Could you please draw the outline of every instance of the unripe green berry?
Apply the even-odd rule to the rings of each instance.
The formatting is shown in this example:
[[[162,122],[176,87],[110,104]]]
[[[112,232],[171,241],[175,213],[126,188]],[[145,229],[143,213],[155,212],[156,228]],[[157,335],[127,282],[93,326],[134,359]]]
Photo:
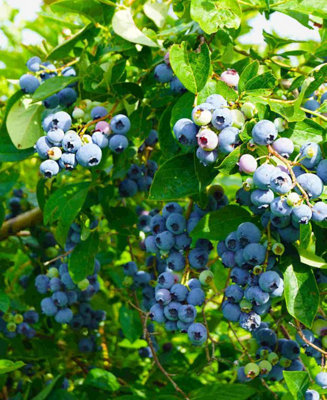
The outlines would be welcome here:
[[[270,354],[268,349],[264,348],[262,350],[261,348],[259,355],[260,353],[260,358],[264,359],[268,359],[267,358],[269,355]]]
[[[58,254],[58,250],[54,247],[50,247],[46,249],[45,252],[46,257],[51,259],[57,256]]]
[[[287,130],[287,121],[279,117],[274,120],[274,124],[279,133],[283,132],[283,130],[284,132],[286,128]]]
[[[247,178],[243,183],[243,188],[245,191],[249,191],[254,188],[254,186],[253,179],[251,178]]]
[[[275,365],[279,362],[279,358],[277,354],[273,352],[271,352],[268,356],[267,360],[273,365]]]
[[[53,267],[52,267],[48,270],[47,275],[50,278],[58,277],[59,276],[59,272],[57,268]]]
[[[250,102],[246,102],[242,105],[241,110],[247,119],[251,119],[257,112],[256,106],[252,103]]]
[[[23,322],[24,320],[23,316],[20,314],[16,314],[14,317],[14,322],[15,324],[19,324]]]
[[[87,279],[85,279],[79,282],[78,283],[77,285],[80,290],[82,290],[82,291],[87,289],[89,285],[89,280]]]
[[[13,322],[9,322],[6,327],[9,332],[15,332],[16,330],[16,324]]]
[[[53,147],[49,149],[47,153],[48,153],[48,155],[49,159],[54,160],[56,161],[60,159],[62,155],[62,152],[60,148],[58,147]]]
[[[253,268],[253,273],[254,275],[258,275],[262,273],[263,269],[262,266],[258,265]]]
[[[232,126],[237,128],[239,129],[243,128],[243,127],[245,123],[245,119],[244,115],[241,111],[237,109],[232,109],[234,110],[231,110],[233,117],[233,121]]]
[[[246,344],[248,349],[250,353],[251,354],[256,353],[256,350],[257,352],[259,346],[258,345],[257,341],[253,338],[250,338],[247,342]]]
[[[245,299],[242,299],[240,303],[239,304],[242,311],[242,312],[246,312],[251,310],[252,308],[252,303],[249,301]]]
[[[276,255],[280,256],[284,253],[285,249],[285,246],[281,243],[274,243],[272,247],[272,252]]]
[[[124,287],[130,287],[133,283],[133,277],[129,276],[128,276],[124,277],[124,278],[122,283]]]
[[[290,207],[294,207],[296,205],[300,202],[301,198],[297,193],[293,192],[292,192],[288,194],[286,202]]]
[[[86,144],[92,143],[92,137],[90,135],[86,134],[81,137],[82,143],[83,144],[85,145]]]
[[[318,319],[313,323],[312,328],[313,333],[319,336],[325,336],[327,333],[327,321],[326,321],[322,319]]]
[[[254,363],[251,362],[251,363],[246,364],[244,368],[244,372],[247,377],[252,379],[259,375],[260,371],[260,369],[258,365]]]
[[[266,360],[263,360],[259,362],[260,373],[264,375],[269,373],[271,371],[272,367],[271,363],[270,362]]]
[[[6,314],[4,314],[2,318],[5,322],[13,321],[14,319],[14,315],[10,313]]]
[[[212,281],[214,277],[213,273],[209,270],[205,270],[201,272],[199,276],[199,279],[202,285],[209,285]]]
[[[285,357],[281,357],[279,362],[282,367],[287,368],[292,364],[292,361],[289,359]]]
[[[327,336],[324,336],[322,339],[322,344],[324,348],[327,348]]]
[[[207,125],[211,122],[212,116],[211,112],[208,110],[203,110],[199,109],[193,113],[192,117],[195,124],[199,126],[206,125]]]
[[[75,119],[79,119],[84,117],[85,113],[81,108],[75,107],[75,108],[72,113],[73,118]]]

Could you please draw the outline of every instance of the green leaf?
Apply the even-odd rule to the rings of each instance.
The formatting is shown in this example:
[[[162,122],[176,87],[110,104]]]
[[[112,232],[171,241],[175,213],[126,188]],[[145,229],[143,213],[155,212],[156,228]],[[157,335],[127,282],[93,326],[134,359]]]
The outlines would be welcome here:
[[[313,272],[310,267],[302,264],[295,264],[287,266],[284,276],[285,291],[284,290],[287,309],[290,314],[301,322],[306,326],[310,328],[318,310],[319,302],[319,292]]]
[[[95,0],[59,0],[51,4],[51,8],[56,12],[65,13],[69,12],[81,14],[87,18],[95,23],[99,23],[104,22],[104,10],[101,4]]]
[[[162,114],[159,121],[158,132],[159,141],[161,150],[164,155],[165,159],[169,158],[178,152],[179,146],[170,127],[170,124],[172,120],[172,107],[167,107]]]
[[[0,290],[0,311],[4,312],[5,314],[8,310],[10,305],[10,300],[7,294],[2,290]]]
[[[312,232],[311,225],[310,223],[306,224],[300,224],[300,246],[302,249],[306,249],[309,246]]]
[[[169,5],[165,3],[151,2],[153,1],[147,1],[144,5],[143,7],[145,15],[155,23],[158,28],[162,28],[165,24],[167,15],[168,15]]]
[[[67,40],[57,46],[48,54],[47,59],[53,60],[57,60],[63,58],[65,58],[78,42],[95,35],[99,30],[94,28],[93,23],[90,23],[74,35]]]
[[[142,336],[142,324],[139,317],[138,313],[134,310],[132,310],[124,305],[123,304],[119,310],[119,322],[125,337],[131,342],[135,341]]]
[[[112,21],[112,26],[115,33],[119,36],[130,42],[135,43],[146,46],[153,47],[159,47],[155,42],[145,35],[142,31],[138,29],[134,22],[130,9],[124,9],[122,10],[118,10],[114,15]]]
[[[71,84],[77,81],[79,79],[76,77],[55,76],[54,78],[48,79],[41,85],[38,88],[34,93],[31,99],[35,102],[43,100],[52,95],[58,92],[66,87]]]
[[[252,387],[240,384],[224,384],[219,383],[215,384],[206,384],[204,392],[203,388],[192,391],[189,396],[193,400],[231,400],[229,399],[238,400],[245,400],[251,397],[251,396],[255,397],[256,390]]]
[[[267,89],[273,89],[276,85],[276,79],[274,75],[273,76],[271,72],[267,72],[263,74],[256,76],[248,80],[245,84],[245,90],[250,91],[248,90]]]
[[[81,241],[74,249],[69,258],[69,271],[71,275],[74,282],[77,283],[85,279],[88,275],[92,275],[94,270],[94,265],[95,257],[98,251],[99,239],[98,233],[96,231],[91,233],[85,241]]]
[[[186,42],[183,42],[179,45],[175,44],[170,48],[169,57],[172,69],[178,78],[189,91],[196,94],[202,89],[203,89],[208,79],[210,70],[210,55],[208,46],[204,43],[200,48],[200,52],[195,52],[188,49]]]
[[[268,100],[268,103],[272,111],[273,111],[279,114],[283,117],[289,122],[295,122],[302,121],[305,117],[305,113],[299,108],[294,106],[294,105],[281,102],[275,102],[271,99],[272,100]]]
[[[325,140],[326,136],[325,129],[320,125],[314,121],[307,118],[302,121],[297,122],[289,124],[289,128],[283,133],[283,135],[291,138],[296,144],[300,146],[307,142],[313,142],[318,143]]]
[[[284,369],[283,373],[287,386],[290,392],[295,400],[301,400],[305,398],[305,393],[308,388],[310,384],[310,379],[308,373],[305,371],[285,371]]]
[[[199,186],[194,165],[193,154],[182,154],[184,155],[179,155],[172,158],[161,165],[155,175],[150,190],[149,198],[152,200],[174,200],[199,193]]]
[[[306,14],[310,14],[326,19],[327,17],[327,5],[325,0],[314,0],[316,1],[308,0],[300,0],[302,1],[294,0],[289,0],[285,4],[281,4],[273,8],[276,10],[287,13],[290,11],[295,11],[299,13]]]
[[[212,34],[223,28],[233,29],[237,29],[241,22],[241,18],[242,14],[241,9],[236,0],[191,0],[191,18],[198,23],[203,31],[208,34]]]
[[[237,229],[238,225],[243,222],[250,219],[250,213],[242,207],[234,205],[229,205],[217,211],[209,212],[201,219],[197,225],[190,234],[193,239],[204,238],[211,240],[220,240],[225,239],[228,234]]]
[[[103,207],[110,228],[115,229],[119,231],[124,228],[131,229],[129,228],[138,221],[137,216],[134,210],[127,207],[120,207]]]
[[[16,370],[19,369],[25,365],[25,363],[21,361],[14,362],[14,361],[2,359],[1,361],[0,359],[0,374],[5,374]]]
[[[206,98],[210,95],[215,94],[219,94],[223,96],[226,100],[230,101],[234,101],[238,98],[237,92],[230,87],[224,82],[219,80],[209,79],[206,84],[204,88],[199,92],[198,97],[198,104],[203,103],[205,102]]]
[[[84,382],[84,385],[103,390],[109,392],[113,392],[119,389],[120,385],[117,380],[115,376],[111,373],[105,370],[98,368],[94,368],[89,371],[89,372]]]
[[[6,194],[14,187],[17,182],[19,175],[16,171],[11,168],[12,169],[8,169],[1,171],[0,178],[0,196],[2,196]]]
[[[305,248],[301,248],[301,246],[298,250],[300,257],[301,262],[312,267],[325,269],[327,268],[327,264],[325,260],[321,257],[320,257],[311,251],[310,251]]]
[[[112,85],[113,90],[119,95],[122,96],[130,94],[132,94],[136,97],[140,99],[144,97],[143,91],[141,87],[135,83],[131,82],[119,82],[121,83],[116,83]]]
[[[71,184],[59,189],[52,193],[46,202],[44,208],[44,223],[52,225],[56,222],[58,222],[56,233],[56,240],[63,246],[65,242],[68,232],[70,226],[80,211],[85,201],[90,184],[90,182],[82,182],[84,183]]]
[[[191,118],[192,109],[193,109],[194,100],[194,96],[193,94],[188,92],[182,95],[173,106],[171,114],[170,126],[172,131],[174,125],[179,119],[184,118]],[[170,134],[174,135],[173,132]]]
[[[243,146],[238,146],[230,153],[226,156],[217,168],[220,172],[226,175],[230,174],[237,164],[238,161],[240,157],[241,151],[241,147]]]
[[[57,383],[57,381],[62,377],[59,375],[53,379],[38,395],[32,398],[32,400],[45,400],[53,390],[55,387]]]
[[[32,103],[32,100],[27,98],[22,98],[16,102],[10,110],[6,121],[6,125],[10,138],[17,149],[26,149],[34,146],[37,140],[43,133],[41,125],[41,114],[43,110],[42,104],[38,103]]]
[[[259,63],[258,61],[254,61],[246,66],[242,72],[240,76],[238,87],[239,94],[240,93],[241,93],[246,89],[246,85],[248,81],[256,76],[259,68]]]

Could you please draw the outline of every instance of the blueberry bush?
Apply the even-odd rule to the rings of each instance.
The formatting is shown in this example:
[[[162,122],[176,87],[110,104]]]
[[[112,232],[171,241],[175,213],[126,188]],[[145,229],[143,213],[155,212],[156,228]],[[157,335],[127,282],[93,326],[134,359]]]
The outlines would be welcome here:
[[[17,23],[16,10],[4,2],[0,7],[0,27],[7,44],[0,51],[0,169],[0,400],[72,400],[76,399],[159,400],[243,400],[250,399],[315,400],[327,398],[327,139],[327,3],[323,0],[201,0],[179,1],[45,0],[35,21]],[[262,44],[247,43],[243,37],[251,30],[253,16],[281,21],[291,17],[308,35],[279,36],[277,28],[262,32]],[[25,29],[41,36],[40,44],[21,44]]]

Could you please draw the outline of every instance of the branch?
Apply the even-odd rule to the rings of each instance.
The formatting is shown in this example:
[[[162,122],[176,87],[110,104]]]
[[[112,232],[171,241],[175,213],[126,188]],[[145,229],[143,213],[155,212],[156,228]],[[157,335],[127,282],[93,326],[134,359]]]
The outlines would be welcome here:
[[[300,325],[299,321],[295,320],[296,325],[290,323],[297,331],[302,340],[308,345],[318,351],[325,356],[327,356],[327,352],[323,350],[319,347],[312,343],[307,339],[303,333],[303,332]]]
[[[43,218],[41,208],[37,207],[33,209],[19,215],[15,217],[4,222],[0,230],[0,241],[5,240],[9,236],[14,235],[19,232],[35,225],[41,222]]]

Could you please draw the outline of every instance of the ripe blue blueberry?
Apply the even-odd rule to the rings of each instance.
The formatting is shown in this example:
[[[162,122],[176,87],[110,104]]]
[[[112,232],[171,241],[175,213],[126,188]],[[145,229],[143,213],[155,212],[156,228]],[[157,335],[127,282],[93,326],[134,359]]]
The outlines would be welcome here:
[[[310,389],[306,390],[305,395],[305,400],[319,400],[320,398],[320,396],[318,392],[312,389],[313,390],[308,390]]]
[[[159,323],[161,323],[165,322],[166,319],[164,315],[163,308],[160,304],[155,304],[150,308],[149,315],[150,319]]]
[[[214,151],[207,151],[203,149],[200,147],[199,146],[196,152],[196,155],[200,162],[205,166],[207,166],[214,163],[217,160],[218,156],[218,155],[217,151],[213,150]]]
[[[272,146],[274,149],[276,151],[282,156],[285,158],[289,158],[289,156],[293,153],[294,149],[294,144],[292,140],[291,139],[282,137],[274,141]]]
[[[290,207],[287,203],[287,198],[277,197],[270,203],[270,209],[271,213],[277,216],[284,216],[291,215],[292,211],[292,207]]]
[[[124,274],[127,276],[134,276],[137,271],[137,266],[135,262],[131,261],[123,265]]]
[[[178,142],[183,145],[188,146],[195,146],[197,142],[196,140],[196,136],[198,131],[198,127],[194,124],[192,120],[186,118],[182,118],[176,122],[173,128],[173,131]]]
[[[171,68],[166,64],[164,63],[160,63],[162,64],[157,65],[154,70],[154,76],[157,81],[161,83],[166,83],[170,81],[173,77],[173,72]]]
[[[260,241],[261,237],[261,233],[258,227],[252,223],[250,222],[244,222],[239,225],[236,232],[237,239],[238,239],[242,247],[245,247],[247,244],[252,243],[257,243]]]
[[[223,130],[223,129],[231,126],[233,122],[233,115],[231,111],[229,109],[225,108],[221,108],[219,109],[215,109],[215,110],[212,115],[212,125],[218,130]]]
[[[184,269],[185,265],[185,257],[179,252],[173,251],[172,253],[171,251],[167,259],[167,267],[172,270],[175,271],[180,271]]]
[[[230,321],[235,322],[239,321],[239,320],[241,313],[240,305],[232,303],[229,301],[225,301],[222,306],[222,311],[224,318],[225,318]]]
[[[23,92],[27,94],[33,94],[39,86],[40,84],[39,80],[34,76],[29,74],[25,74],[21,76],[19,80],[19,84]]]
[[[67,112],[63,111],[59,111],[54,114],[51,114],[51,119],[48,120],[48,129],[44,129],[47,131],[50,129],[60,129],[64,131],[65,132],[69,130],[71,126],[72,122],[72,120],[70,116]]]
[[[58,291],[54,293],[51,298],[56,306],[59,307],[63,307],[67,305],[68,301],[67,295],[62,291]]]
[[[188,294],[187,299],[187,303],[192,305],[195,306],[199,305],[198,306],[202,305],[205,299],[205,295],[202,289],[198,288],[194,288],[196,289],[192,289]]]
[[[106,108],[102,106],[97,106],[93,108],[92,108],[91,112],[91,116],[93,120],[95,120],[101,118],[102,118],[107,115],[108,112]]]
[[[145,140],[145,145],[148,146],[153,147],[157,143],[159,138],[158,137],[158,132],[156,130],[152,129],[149,134],[148,136]],[[154,162],[153,160],[152,162]]]
[[[271,329],[267,328],[263,328],[258,330],[255,334],[255,338],[259,345],[265,347],[269,347],[272,349],[274,349],[277,343],[277,336],[275,332]]]
[[[157,253],[158,249],[157,245],[156,244],[156,237],[152,235],[145,237],[145,247],[147,252],[150,253]]]
[[[81,147],[79,149],[76,154],[76,156],[78,163],[85,167],[92,167],[97,165],[100,163],[102,156],[102,152],[99,146],[96,145],[92,143],[88,143]]]
[[[267,208],[274,198],[274,193],[269,189],[264,190],[260,189],[255,189],[251,194],[251,200],[254,205],[260,208]]]
[[[314,199],[319,197],[323,192],[323,183],[321,179],[317,175],[310,173],[307,173],[300,175],[297,179],[298,182],[307,193],[310,199]],[[299,188],[295,187],[295,190],[300,194]]]
[[[55,316],[56,323],[57,322],[61,324],[67,324],[71,321],[73,317],[73,313],[71,309],[69,308],[64,308],[60,310],[59,310]]]
[[[63,169],[69,170],[73,170],[77,165],[76,155],[73,153],[63,153],[60,159],[59,160],[59,166]]]
[[[316,100],[314,99],[310,99],[306,101],[303,106],[304,108],[310,110],[310,111],[314,111],[318,109],[320,107],[320,103]],[[310,113],[306,113],[307,117],[311,118],[313,115]]]
[[[266,254],[266,247],[258,243],[250,243],[244,248],[243,255],[245,261],[252,265],[260,265],[264,262]]]
[[[39,71],[41,62],[41,59],[37,56],[33,56],[27,61],[26,65],[29,70],[33,72],[35,72]]]
[[[206,328],[203,324],[199,323],[193,323],[189,326],[188,331],[188,336],[192,344],[197,345],[202,345],[207,339],[207,332]]]
[[[174,275],[172,273],[168,272],[165,272],[160,274],[157,281],[160,286],[160,288],[169,289],[174,285],[175,281]]]
[[[137,193],[138,189],[138,187],[136,182],[130,179],[124,179],[119,185],[119,193],[121,197],[132,197]]]
[[[312,217],[312,212],[310,207],[305,204],[303,204],[299,206],[293,208],[292,213],[292,221],[296,223],[305,224],[307,224],[310,220]]]
[[[118,134],[113,136],[112,136],[109,141],[109,148],[114,152],[118,154],[122,153],[128,146],[128,139],[123,135]]]
[[[281,280],[281,279],[277,272],[273,271],[266,271],[260,275],[259,281],[259,285],[262,290],[269,293],[272,292],[279,287]]]
[[[243,286],[246,284],[249,276],[248,272],[246,270],[236,267],[234,267],[231,272],[231,278],[232,282],[238,285]]]
[[[238,241],[237,235],[235,231],[233,232],[232,232],[226,237],[225,242],[225,246],[227,250],[235,252],[240,249],[240,244]]]
[[[172,233],[168,231],[164,231],[156,235],[155,240],[156,246],[161,250],[166,251],[170,250],[173,247],[175,243],[175,239]]]
[[[171,321],[177,321],[178,319],[179,310],[181,307],[181,303],[173,301],[172,300],[169,304],[164,307],[164,314],[167,319]]]
[[[219,150],[223,153],[227,154],[230,153],[240,144],[239,131],[237,128],[231,127],[227,127],[221,131],[218,138],[219,138]]]
[[[206,102],[207,103],[211,104],[213,109],[215,109],[224,108],[228,106],[226,99],[222,96],[218,94],[214,94],[207,97]]]
[[[67,87],[58,92],[59,102],[60,105],[64,107],[68,107],[74,103],[77,99],[77,94],[75,90],[69,87]]]
[[[284,242],[290,243],[294,242],[299,239],[300,233],[299,229],[294,227],[291,225],[281,229],[278,229],[278,232],[281,238]]]
[[[41,136],[37,141],[35,145],[35,149],[38,154],[40,158],[44,159],[48,158],[48,152],[53,145],[48,139],[47,136]]]
[[[187,284],[190,290],[197,288],[201,288],[201,284],[199,280],[195,278],[193,278],[189,280]]]
[[[300,151],[300,161],[304,166],[305,167],[309,169],[312,169],[318,165],[322,157],[322,155],[320,147],[317,143],[311,142],[310,142],[301,146]]]
[[[300,348],[297,342],[292,340],[286,340],[286,341],[282,343],[281,350],[281,355],[291,360],[293,360],[299,357],[300,353]]]
[[[63,130],[59,128],[52,128],[54,129],[50,129],[47,133],[47,138],[52,144],[56,146],[60,146],[65,135]]]
[[[269,164],[266,163],[257,168],[253,176],[253,181],[254,185],[261,189],[268,189],[270,186],[271,177],[273,172],[274,172],[275,168],[273,165]]]
[[[273,214],[271,214],[270,217],[270,221],[272,225],[276,228],[285,228],[290,225],[291,219],[291,217],[287,215],[285,216],[277,216]]]
[[[186,221],[183,215],[182,215],[178,213],[173,213],[168,216],[168,217],[166,221],[166,226],[169,231],[175,235],[181,234],[185,229],[186,227]]]
[[[43,104],[46,108],[51,109],[52,109],[56,108],[59,104],[59,96],[57,94],[53,94],[55,95],[50,96],[44,100],[43,99]]]
[[[317,169],[316,171],[318,176],[322,181],[324,185],[327,185],[327,159],[324,159],[320,161],[317,167]]]
[[[208,261],[208,253],[205,249],[201,248],[194,248],[189,252],[188,259],[191,266],[192,267],[196,269],[200,269],[205,267]]]
[[[171,79],[170,84],[170,88],[172,93],[177,94],[181,94],[186,92],[186,89],[179,79],[175,76]]]
[[[255,143],[259,145],[268,145],[273,143],[276,138],[278,133],[274,123],[268,120],[262,120],[255,124],[255,125],[252,130],[252,136]]]
[[[177,327],[181,333],[187,333],[188,329],[192,322],[191,323],[187,323],[180,320],[178,320],[177,323]]]
[[[238,303],[242,300],[244,292],[242,288],[239,286],[234,284],[229,286],[228,286],[225,291],[225,295],[229,302]]]
[[[158,303],[163,306],[165,306],[170,303],[171,299],[171,295],[168,289],[158,289],[155,294],[155,298]]]
[[[235,253],[231,251],[225,251],[222,255],[221,257],[222,263],[226,268],[232,268],[236,265],[235,258]]]
[[[40,172],[47,178],[51,178],[59,173],[59,166],[57,162],[53,160],[44,160],[40,165]]]
[[[254,331],[256,329],[260,326],[261,321],[261,317],[259,315],[252,311],[248,313],[242,312],[240,316],[239,323],[242,328],[250,332]]]
[[[109,140],[107,136],[101,132],[99,131],[95,131],[92,135],[92,142],[98,146],[102,149],[108,147],[109,143]]]
[[[52,316],[56,314],[58,310],[53,301],[51,298],[45,297],[47,298],[42,299],[41,304],[41,308],[43,313],[48,316]]]
[[[317,222],[320,222],[327,221],[327,204],[321,201],[315,204],[312,209],[312,219]]]
[[[276,168],[272,173],[271,175],[270,184],[271,189],[275,192],[279,194],[285,194],[289,192],[292,188],[293,185],[290,177],[286,172],[280,171],[280,170]]]
[[[114,116],[110,122],[110,127],[113,133],[121,135],[126,135],[126,134],[130,129],[131,125],[130,121],[128,117],[122,114],[118,114]]]
[[[187,323],[191,323],[195,320],[197,313],[196,309],[193,305],[189,304],[185,305],[181,305],[181,306],[178,311],[178,317],[182,322]]]

